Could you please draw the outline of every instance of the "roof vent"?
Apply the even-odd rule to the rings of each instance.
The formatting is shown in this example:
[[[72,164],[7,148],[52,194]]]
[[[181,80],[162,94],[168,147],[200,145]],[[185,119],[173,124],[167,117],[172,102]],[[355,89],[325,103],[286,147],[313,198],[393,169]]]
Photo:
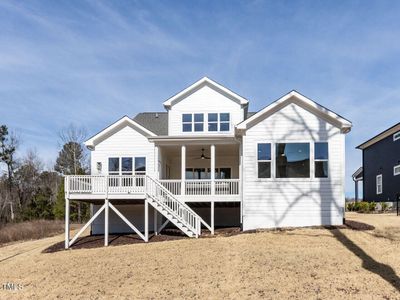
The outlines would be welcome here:
[[[159,114],[157,112],[155,115],[155,118],[158,118],[159,116]]]

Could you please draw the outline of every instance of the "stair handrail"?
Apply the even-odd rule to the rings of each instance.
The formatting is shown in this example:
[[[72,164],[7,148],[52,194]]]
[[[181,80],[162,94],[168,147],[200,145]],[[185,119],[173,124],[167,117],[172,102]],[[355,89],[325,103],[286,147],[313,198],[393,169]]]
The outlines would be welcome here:
[[[189,214],[193,216],[194,221],[192,225],[188,220],[184,221],[189,224],[191,230],[196,234],[201,234],[201,223],[205,223],[204,220],[185,203],[176,198],[172,193],[159,182],[155,179],[147,175],[145,176],[160,190],[170,199],[166,200],[171,200],[178,204],[177,209],[178,210],[182,208],[186,210]],[[177,219],[184,218],[180,214],[161,201],[162,205]],[[152,195],[150,191],[150,185],[146,182],[146,192],[149,196],[153,198],[158,195]]]

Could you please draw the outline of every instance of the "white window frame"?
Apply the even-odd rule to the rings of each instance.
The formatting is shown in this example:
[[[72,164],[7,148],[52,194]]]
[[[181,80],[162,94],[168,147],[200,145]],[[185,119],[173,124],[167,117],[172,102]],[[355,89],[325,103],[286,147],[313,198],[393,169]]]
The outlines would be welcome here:
[[[394,176],[400,175],[400,164],[395,166],[394,165],[393,172]]]
[[[382,174],[380,174],[376,176],[376,194],[378,195],[383,193],[383,178]],[[378,179],[379,181],[380,179],[380,185],[379,183]]]
[[[327,141],[318,141],[313,143],[313,147],[312,151],[313,155],[313,165],[314,169],[312,170],[313,174],[313,178],[320,179],[328,179],[330,174],[329,159],[329,142]],[[328,147],[328,158],[326,159],[316,159],[315,156],[315,145],[318,143],[326,143]],[[319,177],[315,176],[315,170],[316,162],[327,162],[328,164],[328,176],[326,177]],[[310,160],[311,162],[311,158],[310,156]],[[311,148],[310,151],[311,153]]]
[[[393,141],[399,140],[400,138],[400,131],[399,131],[393,134]]]
[[[194,132],[202,132],[206,131],[204,129],[204,125],[205,121],[204,123],[205,118],[204,113],[193,113],[192,118],[193,123],[192,127],[192,131]],[[201,124],[203,125],[203,129],[198,131],[196,131],[195,127],[196,125],[197,124]],[[195,115],[202,115],[203,121],[196,121],[195,119]]]
[[[268,180],[272,179],[274,175],[273,172],[273,149],[276,149],[273,147],[274,143],[272,142],[259,142],[257,143],[256,144],[256,178],[259,180]],[[259,160],[258,157],[258,145],[261,144],[269,144],[271,153],[270,151],[271,156],[270,160]],[[259,162],[269,162],[270,164],[270,176],[268,177],[259,177],[259,169],[258,171]]]
[[[183,133],[192,132],[194,131],[194,119],[193,121],[194,116],[193,113],[182,113],[181,119],[182,121],[181,126],[182,126],[181,128]],[[183,121],[183,116],[186,115],[191,115],[191,121]],[[183,129],[184,125],[186,125],[189,124],[191,125],[191,130],[189,131],[184,131]]]
[[[228,132],[232,129],[230,128],[231,114],[228,112],[224,113],[219,113],[218,116],[219,123],[218,126],[218,131],[221,132]],[[221,114],[227,114],[229,119],[228,121],[221,121]],[[221,129],[221,125],[223,124],[227,124],[228,126],[228,130],[227,130],[222,131]]]
[[[207,132],[218,132],[219,130],[219,113],[214,112],[210,112],[208,113],[207,114]],[[209,115],[211,114],[216,114],[217,116],[217,117],[216,121],[210,121],[209,119]],[[216,128],[217,130],[210,131],[209,129],[209,125],[211,124],[216,125]]]
[[[286,182],[291,181],[311,181],[315,179],[315,174],[314,151],[314,142],[309,140],[281,140],[273,142],[274,147],[273,148],[274,153],[272,157],[274,161],[274,169],[273,173],[275,181],[282,181]],[[277,144],[309,144],[309,176],[307,177],[277,177],[277,161],[276,150]],[[326,179],[328,178],[316,178],[322,180]]]
[[[145,175],[147,172],[147,156],[143,155],[132,156],[126,155],[128,156],[111,156],[107,158],[107,174],[111,176],[113,175],[117,176],[130,175],[128,176],[137,175]],[[144,158],[145,160],[145,171],[135,171],[135,158]],[[111,158],[118,158],[119,162],[119,167],[118,171],[112,171],[110,172],[114,174],[110,174],[109,165],[109,159]],[[132,170],[130,171],[122,171],[122,158],[128,158],[132,159]]]
[[[199,133],[201,132],[205,132],[205,113],[200,113],[200,112],[198,113],[182,113],[182,117],[181,120],[182,120],[181,124],[181,128],[183,133],[191,133],[195,132]],[[199,131],[196,131],[195,129],[195,125],[197,124],[202,124],[203,126],[203,130]],[[183,121],[183,115],[191,115],[191,121]],[[203,121],[195,121],[195,115],[202,115],[203,117]],[[189,124],[191,125],[191,130],[189,131],[185,131],[183,130],[183,126]]]

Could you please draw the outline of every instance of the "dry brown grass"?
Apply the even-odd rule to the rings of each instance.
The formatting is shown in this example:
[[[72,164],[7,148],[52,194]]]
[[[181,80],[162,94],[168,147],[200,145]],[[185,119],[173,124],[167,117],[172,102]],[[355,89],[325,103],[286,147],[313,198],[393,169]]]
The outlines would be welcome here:
[[[61,221],[39,220],[31,221],[17,223],[9,223],[0,227],[0,245],[5,244],[16,241],[38,239],[53,236],[62,233],[64,229],[64,223]]]
[[[180,240],[146,244],[136,244],[102,248],[63,251],[52,253],[41,253],[45,248],[62,240],[61,236],[9,245],[0,249],[0,284],[7,282],[21,284],[22,288],[13,292],[0,289],[0,299],[54,299],[58,298],[99,299],[247,299],[400,299],[400,254],[400,240],[390,238],[391,227],[400,227],[400,218],[390,214],[370,215],[349,213],[346,218],[373,225],[376,230],[360,231],[342,228],[338,229],[308,228],[283,231],[269,231],[225,237]],[[376,236],[377,232],[387,232],[385,236]]]

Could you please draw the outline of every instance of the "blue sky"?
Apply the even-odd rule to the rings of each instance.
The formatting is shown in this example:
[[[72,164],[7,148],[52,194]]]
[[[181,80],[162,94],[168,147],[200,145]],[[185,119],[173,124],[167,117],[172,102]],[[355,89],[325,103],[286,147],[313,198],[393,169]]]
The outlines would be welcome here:
[[[20,135],[22,141],[21,152],[35,148],[49,166],[58,152],[57,132],[70,123],[85,126],[91,135],[126,114],[132,116],[141,111],[161,111],[163,101],[203,76],[208,76],[250,100],[250,110],[257,110],[291,90],[295,89],[353,121],[354,128],[347,138],[347,194],[354,192],[350,174],[361,164],[361,153],[353,147],[399,121],[400,109],[399,91],[400,87],[400,1],[159,1],[0,1],[0,123],[6,124]]]

